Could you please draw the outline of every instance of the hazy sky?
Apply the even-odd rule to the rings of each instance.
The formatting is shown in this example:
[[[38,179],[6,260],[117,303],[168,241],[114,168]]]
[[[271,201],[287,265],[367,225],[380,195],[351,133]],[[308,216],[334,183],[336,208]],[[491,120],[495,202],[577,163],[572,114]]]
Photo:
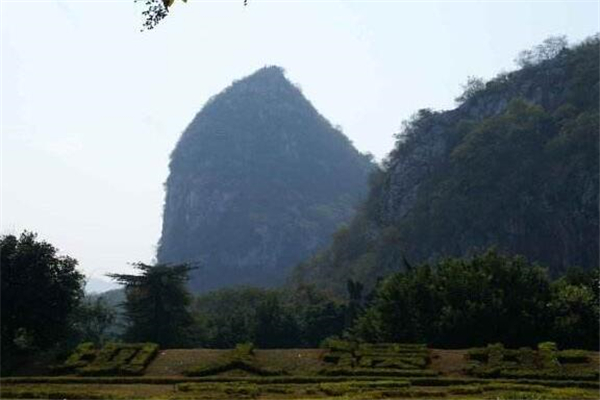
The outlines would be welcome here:
[[[105,273],[131,271],[128,261],[152,262],[162,223],[163,185],[167,177],[169,155],[182,131],[212,95],[264,65],[276,64],[286,68],[288,78],[298,85],[319,111],[335,125],[339,125],[360,151],[373,153],[379,160],[390,151],[402,121],[420,108],[450,109],[469,75],[491,78],[501,71],[514,69],[513,60],[519,51],[534,46],[550,35],[567,35],[570,42],[577,42],[599,30],[599,1],[472,1],[454,2],[408,1],[250,0],[246,8],[241,1],[177,0],[170,14],[155,30],[141,33],[140,5],[130,0],[1,0],[1,201],[0,232],[19,234],[24,228],[38,233],[65,253],[78,259],[85,274],[101,279]]]

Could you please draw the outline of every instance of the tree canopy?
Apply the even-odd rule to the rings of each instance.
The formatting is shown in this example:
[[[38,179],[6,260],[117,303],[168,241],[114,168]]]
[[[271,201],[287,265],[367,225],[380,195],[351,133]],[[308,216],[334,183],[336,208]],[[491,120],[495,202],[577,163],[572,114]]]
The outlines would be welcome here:
[[[189,345],[193,319],[188,308],[191,303],[191,296],[187,289],[188,273],[195,268],[186,264],[174,265],[148,265],[136,262],[135,267],[141,271],[141,275],[119,274],[108,274],[112,279],[125,286],[126,295],[125,308],[125,315],[128,321],[128,326],[124,337],[130,341],[144,341],[158,343],[162,348],[185,346]]]
[[[529,262],[523,257],[502,255],[492,250],[469,258],[449,258],[432,265],[424,264],[406,271],[392,274],[377,287],[372,303],[359,319],[353,330],[356,336],[369,342],[411,342],[426,343],[436,346],[462,348],[500,342],[512,347],[532,345],[542,341],[553,340],[565,347],[597,348],[599,311],[598,304],[598,270],[588,271],[573,269],[564,277],[555,281],[550,280],[545,269]]]
[[[70,314],[78,305],[83,295],[84,275],[77,271],[77,261],[71,257],[58,255],[58,249],[46,242],[38,240],[36,234],[25,231],[19,237],[8,235],[0,237],[1,304],[1,334],[2,370],[8,370],[15,354],[36,350],[49,349],[68,336],[71,326],[67,323]]]

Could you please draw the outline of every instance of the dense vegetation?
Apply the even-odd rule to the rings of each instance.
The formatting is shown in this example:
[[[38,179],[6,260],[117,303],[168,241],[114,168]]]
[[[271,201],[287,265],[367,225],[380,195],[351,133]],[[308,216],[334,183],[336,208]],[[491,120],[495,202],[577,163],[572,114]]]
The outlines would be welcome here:
[[[57,342],[65,341],[72,335],[76,334],[70,324],[70,317],[77,308],[83,295],[84,276],[76,270],[77,260],[66,256],[59,256],[57,248],[46,242],[37,240],[36,234],[24,231],[19,237],[7,235],[0,238],[1,298],[1,363],[2,373],[8,372],[18,363],[18,359],[55,346]]]
[[[347,325],[347,308],[343,303],[333,300],[311,287],[301,287],[292,292],[265,289],[243,288],[228,288],[199,296],[194,303],[193,311],[198,321],[198,331],[197,344],[203,347],[222,348],[232,348],[236,343],[251,342],[262,348],[275,348],[316,347],[327,337],[341,333]]]
[[[599,252],[598,233],[598,147],[599,39],[594,37],[572,48],[563,48],[562,40],[550,40],[521,56],[522,69],[498,77],[486,83],[471,79],[457,109],[445,112],[422,110],[406,123],[394,149],[385,161],[383,171],[372,176],[370,197],[350,225],[338,231],[331,246],[300,266],[295,272],[296,282],[314,282],[339,294],[343,294],[346,280],[352,278],[373,287],[377,279],[410,264],[452,256],[461,257],[494,246],[511,254],[521,254],[548,267],[553,276],[558,276],[570,266],[593,268],[598,266]]]
[[[518,256],[504,256],[492,250],[469,258],[447,258],[436,263],[411,266],[380,281],[372,291],[364,291],[359,282],[347,281],[348,301],[342,301],[313,286],[303,286],[284,290],[243,287],[222,289],[196,297],[189,308],[185,300],[176,305],[187,317],[178,323],[175,314],[163,316],[171,321],[169,329],[175,342],[161,342],[153,334],[161,318],[153,318],[156,299],[137,305],[151,315],[146,319],[128,319],[137,325],[139,334],[134,337],[125,335],[130,340],[159,342],[164,347],[180,347],[231,348],[239,343],[250,342],[261,348],[315,348],[329,337],[342,336],[368,342],[401,342],[424,343],[443,348],[461,348],[501,342],[511,347],[532,346],[542,341],[555,340],[561,347],[597,349],[600,313],[599,280],[598,270],[569,269],[562,277],[553,279],[545,269]]]
[[[434,265],[424,265],[393,274],[378,285],[370,305],[359,318],[353,329],[357,337],[367,341],[384,341],[421,342],[444,348],[461,348],[500,342],[512,347],[530,346],[542,341],[551,340],[558,342],[563,347],[582,347],[592,349],[598,349],[599,318],[599,282],[598,271],[571,270],[564,277],[551,282],[545,270],[529,263],[521,257],[506,257],[490,251],[470,259],[445,259]]]
[[[188,274],[193,268],[186,265],[148,265],[138,262],[135,267],[142,273],[138,275],[120,274],[110,274],[109,276],[125,286],[126,300],[123,305],[127,326],[123,336],[127,341],[147,341],[156,343],[162,347],[168,347],[189,346],[193,319],[189,311],[191,296],[187,289]]]
[[[99,376],[122,375],[141,375],[146,367],[158,353],[159,346],[154,343],[108,343],[101,348],[96,348],[92,342],[86,342],[79,345],[71,355],[66,359],[64,363],[51,367],[51,371],[55,374],[76,374],[80,376]]]
[[[281,284],[292,267],[329,242],[331,234],[353,215],[355,205],[366,196],[368,174],[373,167],[368,158],[356,151],[348,139],[321,116],[299,90],[286,79],[280,67],[266,67],[233,84],[206,104],[184,132],[171,156],[170,173],[167,182],[162,234],[157,255],[159,263],[200,263],[200,268],[191,275],[191,287],[198,292],[238,284],[269,286]]]

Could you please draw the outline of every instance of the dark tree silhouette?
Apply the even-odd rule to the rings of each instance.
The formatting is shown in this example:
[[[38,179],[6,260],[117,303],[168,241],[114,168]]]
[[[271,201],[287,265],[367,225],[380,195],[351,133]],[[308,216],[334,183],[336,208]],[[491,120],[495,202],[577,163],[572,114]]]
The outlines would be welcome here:
[[[153,266],[136,262],[135,267],[143,273],[139,275],[117,274],[108,274],[112,279],[125,286],[126,293],[125,312],[129,325],[125,335],[127,340],[134,341],[145,341],[157,343],[163,348],[186,346],[189,342],[193,319],[188,309],[191,301],[191,296],[187,289],[188,273],[195,268],[186,264],[176,265],[157,265]]]
[[[46,242],[37,240],[37,234],[25,231],[18,237],[11,235],[1,236],[0,241],[1,301],[1,355],[3,373],[9,370],[16,355],[52,348],[67,337],[71,328],[68,323],[68,317],[77,306],[83,296],[84,276],[76,270],[77,261],[69,256],[57,256],[58,251],[54,246]]]

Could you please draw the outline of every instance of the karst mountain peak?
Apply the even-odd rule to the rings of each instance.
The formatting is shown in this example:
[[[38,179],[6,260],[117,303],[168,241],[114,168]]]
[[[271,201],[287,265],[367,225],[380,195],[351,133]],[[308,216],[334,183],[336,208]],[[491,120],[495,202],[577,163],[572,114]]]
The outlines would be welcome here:
[[[160,262],[192,262],[201,265],[192,278],[192,288],[202,291],[237,284],[271,286],[282,283],[292,267],[328,243],[333,232],[353,215],[355,207],[366,194],[368,173],[373,167],[368,157],[358,152],[347,138],[327,121],[286,77],[282,67],[268,66],[234,83],[208,101],[185,130],[171,156],[170,173],[167,183],[162,236],[157,257]]]

